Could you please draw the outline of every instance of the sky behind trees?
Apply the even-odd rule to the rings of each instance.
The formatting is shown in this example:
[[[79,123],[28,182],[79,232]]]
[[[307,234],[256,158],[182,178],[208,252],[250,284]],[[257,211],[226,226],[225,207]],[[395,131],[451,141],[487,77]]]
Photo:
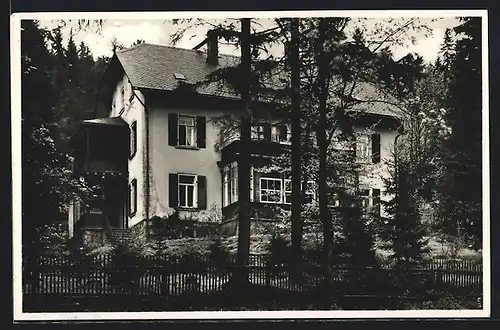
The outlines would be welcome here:
[[[139,38],[148,43],[166,45],[170,45],[170,35],[183,26],[173,25],[172,20],[152,19],[108,19],[103,24],[101,32],[91,31],[77,31],[73,29],[74,40],[77,44],[82,41],[87,44],[95,57],[112,55],[112,41],[114,37],[120,43],[128,47]],[[453,17],[440,18],[433,22],[430,17],[420,19],[426,23],[432,31],[432,35],[427,36],[423,34],[416,35],[416,45],[408,42],[406,46],[393,47],[394,57],[399,58],[410,52],[415,52],[421,55],[426,62],[433,62],[436,58],[446,29],[458,25],[458,20]],[[204,39],[208,27],[204,26],[188,30],[184,36],[175,46],[190,49]],[[221,45],[221,53],[238,55],[238,50],[229,45]],[[41,26],[50,28],[57,26],[57,21],[51,20],[40,20]],[[69,39],[72,23],[62,29],[65,42]],[[271,24],[270,20],[261,19],[263,29]],[[378,19],[372,19],[374,23]]]

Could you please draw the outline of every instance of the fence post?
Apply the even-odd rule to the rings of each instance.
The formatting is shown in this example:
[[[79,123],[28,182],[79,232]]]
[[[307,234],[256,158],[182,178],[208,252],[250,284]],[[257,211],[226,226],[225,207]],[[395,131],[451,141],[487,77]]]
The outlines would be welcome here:
[[[271,285],[271,271],[272,261],[269,257],[265,259],[266,266],[265,267],[266,271],[265,276],[266,287],[268,287],[268,289]]]

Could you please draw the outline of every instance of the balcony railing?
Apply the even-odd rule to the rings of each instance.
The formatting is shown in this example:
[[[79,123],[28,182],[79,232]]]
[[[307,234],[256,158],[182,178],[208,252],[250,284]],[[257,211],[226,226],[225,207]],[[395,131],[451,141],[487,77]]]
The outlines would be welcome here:
[[[272,142],[268,140],[252,140],[250,143],[250,154],[253,156],[269,156],[274,157],[282,155],[288,153],[290,149],[290,145],[288,144],[276,142]],[[240,154],[242,146],[240,140],[235,140],[221,149],[221,159],[230,161]]]

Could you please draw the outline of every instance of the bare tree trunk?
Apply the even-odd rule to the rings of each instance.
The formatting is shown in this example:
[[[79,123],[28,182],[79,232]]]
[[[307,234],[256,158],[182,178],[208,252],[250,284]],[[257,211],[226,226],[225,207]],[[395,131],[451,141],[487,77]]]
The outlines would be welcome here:
[[[333,248],[333,229],[330,215],[328,205],[327,178],[327,146],[326,131],[327,127],[326,123],[327,103],[327,99],[329,94],[327,88],[327,72],[328,68],[323,47],[324,47],[326,22],[324,19],[321,19],[319,25],[319,43],[320,41],[318,64],[319,108],[319,121],[317,125],[317,134],[319,153],[319,212],[323,227],[324,244],[323,249],[325,290],[331,289],[330,262],[330,254]],[[327,291],[325,296],[330,296]]]
[[[238,166],[238,202],[239,206],[238,219],[238,246],[237,257],[238,269],[236,282],[240,285],[244,285],[248,283],[248,269],[250,237],[250,149],[251,137],[250,133],[251,129],[250,102],[251,102],[250,87],[251,67],[250,30],[250,18],[243,18],[241,21],[242,32],[240,37],[241,53],[242,81],[245,85],[242,90],[241,97],[244,110],[241,118],[240,129],[240,142],[241,140],[240,156]]]
[[[291,223],[292,229],[291,235],[294,260],[299,267],[302,256],[302,229],[301,216],[302,200],[301,177],[301,108],[300,85],[300,57],[298,43],[299,45],[299,34],[298,19],[293,19],[291,23],[291,44],[289,57],[291,69],[291,91],[292,135],[291,139],[292,144],[291,167],[292,191]]]

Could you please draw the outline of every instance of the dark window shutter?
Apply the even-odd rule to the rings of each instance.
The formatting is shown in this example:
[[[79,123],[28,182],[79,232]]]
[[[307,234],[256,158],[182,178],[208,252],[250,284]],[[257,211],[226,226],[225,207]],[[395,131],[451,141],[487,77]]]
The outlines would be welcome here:
[[[131,193],[132,191],[131,184],[128,184],[128,191],[127,200],[126,200],[128,216],[130,217],[132,213],[131,204]]]
[[[271,125],[267,123],[264,123],[263,125],[264,135],[264,139],[267,140],[271,140]]]
[[[287,126],[283,124],[283,125],[280,126],[280,141],[287,141],[287,137],[288,133]]]
[[[206,210],[207,208],[207,189],[206,185],[207,185],[206,181],[206,177],[201,175],[198,175],[198,208],[202,210]]]
[[[136,215],[135,214],[137,210],[137,180],[135,179],[133,179],[131,185],[132,198],[131,205],[132,205],[131,210],[132,215]]]
[[[206,118],[201,116],[196,118],[197,132],[197,147],[200,148],[205,148],[206,146]]]
[[[357,139],[355,138],[353,139],[352,140],[352,145],[351,154],[354,160],[358,159],[357,158]]]
[[[373,189],[372,194],[373,201],[373,205],[375,209],[375,214],[378,216],[382,215],[381,214],[381,200],[380,196],[381,194],[380,189]]]
[[[170,173],[169,176],[169,184],[168,182],[169,190],[169,206],[172,207],[177,207],[178,205],[178,175],[175,173]]]
[[[169,113],[168,116],[168,144],[171,146],[176,146],[178,143],[178,115],[175,113]]]
[[[371,138],[372,142],[372,162],[375,163],[380,163],[381,158],[380,153],[381,146],[380,145],[380,134],[372,134]]]
[[[131,126],[131,134],[129,135],[130,143],[130,159],[131,159],[135,156],[137,149],[137,121],[134,121]]]

